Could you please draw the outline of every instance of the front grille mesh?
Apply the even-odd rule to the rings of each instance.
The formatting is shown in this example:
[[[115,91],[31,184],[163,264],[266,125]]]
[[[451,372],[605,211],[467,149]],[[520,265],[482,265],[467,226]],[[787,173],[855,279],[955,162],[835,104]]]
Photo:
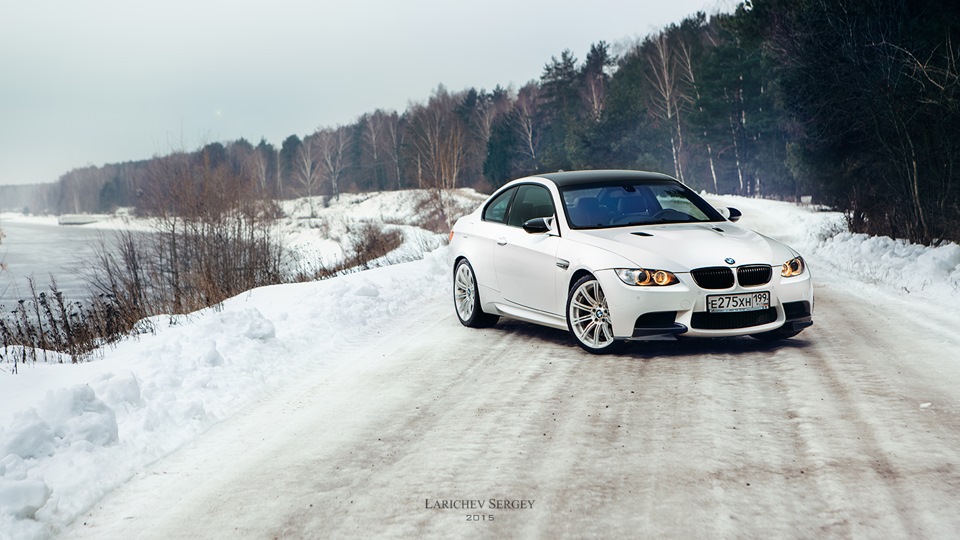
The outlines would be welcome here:
[[[733,287],[734,283],[734,276],[731,268],[721,267],[709,267],[691,270],[691,274],[698,286],[704,289],[725,289]]]
[[[697,312],[692,314],[691,326],[698,329],[719,330],[745,328],[762,325],[776,321],[777,317],[777,312],[775,306],[764,310],[742,312],[720,313]]]
[[[772,276],[772,267],[765,265],[754,265],[752,266],[743,266],[737,269],[737,280],[741,286],[756,286],[763,285],[769,282]]]
[[[712,290],[730,288],[734,286],[734,273],[731,268],[723,267],[706,267],[692,270],[691,275],[700,288]],[[747,287],[764,285],[770,282],[772,275],[772,267],[767,265],[751,265],[739,267],[736,272],[736,280],[742,286]]]

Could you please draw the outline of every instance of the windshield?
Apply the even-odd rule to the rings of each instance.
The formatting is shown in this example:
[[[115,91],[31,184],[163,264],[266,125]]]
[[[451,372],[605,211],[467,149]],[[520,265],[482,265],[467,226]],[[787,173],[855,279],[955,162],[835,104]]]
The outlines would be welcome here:
[[[688,188],[676,182],[666,181],[614,181],[607,183],[596,183],[568,186],[561,190],[569,225],[574,229],[615,227],[672,223],[723,221],[724,219],[714,208]]]

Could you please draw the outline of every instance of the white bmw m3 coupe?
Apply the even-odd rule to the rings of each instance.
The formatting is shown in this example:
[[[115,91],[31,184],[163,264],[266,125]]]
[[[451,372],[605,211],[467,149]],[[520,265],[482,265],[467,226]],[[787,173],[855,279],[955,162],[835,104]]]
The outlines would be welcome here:
[[[451,232],[454,281],[453,291],[455,311],[463,326],[490,327],[502,316],[568,330],[580,346],[591,353],[608,353],[625,341],[675,336],[710,337],[750,335],[762,339],[788,339],[812,324],[813,292],[810,273],[800,255],[789,246],[733,224],[742,214],[734,208],[716,209],[679,181],[663,174],[612,170],[549,173],[515,180],[500,188],[476,211],[459,219]]]

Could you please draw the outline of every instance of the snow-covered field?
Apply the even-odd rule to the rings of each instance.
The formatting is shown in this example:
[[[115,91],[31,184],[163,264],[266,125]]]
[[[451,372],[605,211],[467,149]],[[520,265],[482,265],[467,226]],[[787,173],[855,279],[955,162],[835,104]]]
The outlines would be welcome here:
[[[338,399],[354,396],[357,417],[410,413],[377,408],[406,391],[403,384],[381,384],[371,396],[366,387],[325,387],[331,395],[302,390],[325,381],[357,381],[367,373],[376,378],[380,364],[413,328],[434,347],[472,358],[478,336],[498,336],[470,331],[431,331],[429,326],[450,317],[448,260],[442,246],[419,260],[351,274],[324,281],[260,288],[229,300],[219,309],[209,309],[179,318],[157,317],[157,334],[128,340],[81,365],[25,364],[16,368],[5,362],[0,369],[0,538],[44,538],[69,530],[69,536],[86,530],[77,518],[84,516],[107,494],[131,482],[163,482],[152,466],[181,448],[206,447],[205,459],[214,464],[217,445],[239,412],[251,417],[262,406],[281,432],[305,405],[287,401],[311,395],[313,411],[329,409],[347,438],[359,435]],[[960,246],[929,248],[844,232],[840,215],[787,203],[728,197],[711,197],[717,203],[743,210],[741,224],[790,243],[808,259],[816,281],[828,289],[852,289],[868,302],[882,304],[884,313],[921,309],[936,313],[946,332],[960,328]],[[287,233],[312,259],[342,257],[342,247],[323,240],[341,235],[352,223],[370,220],[405,228],[405,248],[412,254],[437,247],[432,237],[409,226],[412,196],[400,195],[388,200],[347,195],[326,214],[303,201],[290,203]],[[464,529],[444,529],[432,522],[405,529],[396,515],[379,526],[397,522],[396,535],[462,535]],[[937,366],[940,377],[959,383],[955,354],[926,358],[916,367]],[[578,536],[590,531],[558,524],[539,513],[538,522],[522,530]],[[126,519],[106,511],[103,518],[91,518],[90,536],[115,537],[112,526]],[[907,349],[928,350],[932,330],[905,332],[900,339]],[[910,397],[918,408],[955,416],[955,402],[941,403],[920,395]],[[723,536],[758,535],[744,522],[739,528],[676,529]],[[498,424],[475,425],[479,433],[508,429],[513,417],[504,410],[494,415]],[[891,453],[934,452],[904,440],[889,441]],[[933,518],[944,504],[960,505],[960,493],[955,486],[954,499],[930,504]],[[130,496],[146,508],[150,490],[133,488]],[[552,478],[531,479],[529,490],[542,492]],[[582,441],[570,439],[559,448],[573,456]],[[959,524],[947,517],[940,532],[960,533]],[[825,413],[814,406],[790,413],[801,416]],[[826,537],[841,531],[877,531],[876,529],[822,529]],[[727,395],[717,398],[741,408],[748,407]],[[247,433],[251,441],[269,438],[272,434]],[[216,462],[219,468],[241,467],[239,462]],[[465,439],[455,445],[482,445],[485,441]],[[400,377],[413,379],[425,373],[403,371]],[[814,447],[809,453],[821,459],[826,452]],[[563,333],[547,333],[552,340],[564,341]],[[484,371],[463,374],[479,381]],[[483,535],[483,529],[470,529],[467,535]],[[524,329],[505,331],[504,340]],[[217,529],[220,536],[232,536],[231,530]],[[150,535],[163,538],[165,531],[153,530]],[[303,530],[304,525],[289,525],[291,531]],[[724,390],[737,393],[736,382]],[[247,530],[239,536],[260,536]],[[570,465],[561,454],[553,458]],[[447,495],[467,496],[468,490]],[[506,391],[510,378],[500,381]],[[544,400],[566,399],[558,394]],[[357,478],[369,474],[356,469]]]

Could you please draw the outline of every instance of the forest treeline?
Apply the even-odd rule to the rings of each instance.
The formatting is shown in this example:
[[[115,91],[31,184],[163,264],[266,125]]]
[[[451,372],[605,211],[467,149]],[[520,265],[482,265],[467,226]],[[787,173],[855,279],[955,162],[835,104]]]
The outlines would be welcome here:
[[[694,188],[723,193],[791,199],[804,196],[846,212],[853,230],[930,244],[960,238],[960,180],[956,163],[960,155],[957,58],[960,53],[960,4],[950,0],[754,0],[740,4],[733,13],[709,16],[699,13],[624,47],[599,41],[580,60],[568,49],[548,61],[539,77],[519,87],[452,91],[441,85],[427,99],[400,111],[375,110],[347,125],[324,126],[305,136],[290,135],[278,147],[262,139],[256,144],[243,140],[210,143],[194,151],[180,151],[142,161],[77,169],[64,174],[56,184],[31,191],[34,209],[61,213],[108,212],[117,207],[135,207],[140,214],[159,215],[180,211],[185,186],[195,194],[232,184],[232,190],[263,199],[377,190],[473,187],[485,192],[521,175],[561,169],[620,168],[666,171]]]

